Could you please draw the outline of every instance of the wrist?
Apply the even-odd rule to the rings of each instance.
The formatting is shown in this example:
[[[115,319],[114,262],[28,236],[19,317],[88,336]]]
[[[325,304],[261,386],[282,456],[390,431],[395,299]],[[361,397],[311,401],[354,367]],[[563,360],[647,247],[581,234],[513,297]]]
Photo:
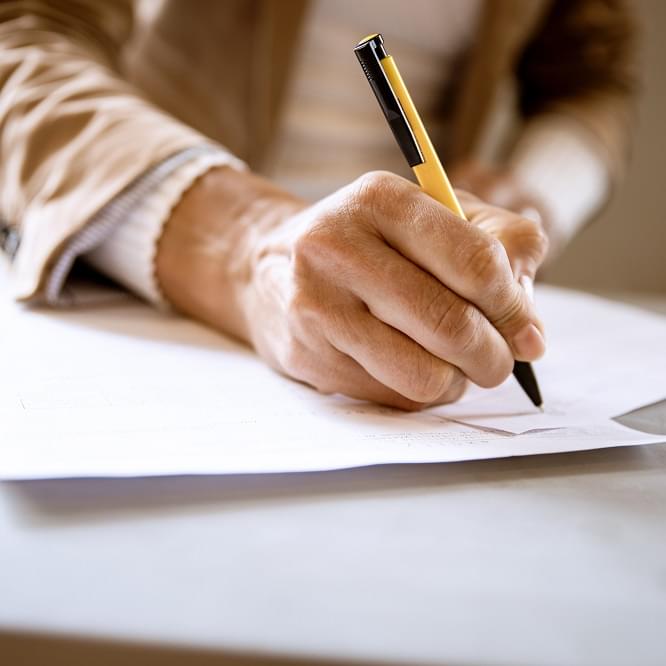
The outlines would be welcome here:
[[[158,245],[156,260],[156,276],[163,294],[175,308],[220,330],[245,341],[251,341],[245,302],[247,289],[251,281],[256,252],[264,237],[286,217],[302,207],[294,197],[276,188],[269,182],[252,174],[227,167],[213,168],[195,182],[184,194],[170,216]]]

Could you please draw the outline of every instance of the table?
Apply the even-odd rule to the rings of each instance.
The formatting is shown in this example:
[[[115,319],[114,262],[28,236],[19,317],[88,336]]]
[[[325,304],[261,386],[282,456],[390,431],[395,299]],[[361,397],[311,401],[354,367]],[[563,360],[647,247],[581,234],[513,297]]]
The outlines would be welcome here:
[[[188,664],[229,663],[234,664],[339,663],[454,664],[666,664],[666,450],[665,445],[438,465],[399,465],[320,473],[258,476],[99,480],[57,480],[0,484],[0,662],[8,664]],[[624,423],[666,433],[665,402],[627,416]],[[666,296],[656,306],[666,312]]]

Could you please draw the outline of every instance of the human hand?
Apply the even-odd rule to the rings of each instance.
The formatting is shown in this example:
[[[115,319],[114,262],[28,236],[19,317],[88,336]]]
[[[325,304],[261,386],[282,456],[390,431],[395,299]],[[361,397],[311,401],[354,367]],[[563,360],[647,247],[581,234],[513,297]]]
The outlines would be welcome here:
[[[477,211],[476,219],[479,226],[500,240],[505,248],[516,277],[528,290],[532,290],[532,282],[539,267],[546,256],[535,257],[532,250],[537,245],[530,236],[534,234],[545,234],[550,227],[550,217],[544,203],[530,193],[526,192],[507,170],[493,167],[476,161],[468,160],[453,167],[450,171],[451,181],[455,186],[475,195],[488,204],[513,212],[518,215],[512,219],[505,216],[498,217],[485,215],[466,195],[461,194],[469,206]]]
[[[186,195],[167,226],[158,252],[157,272],[166,295],[178,308],[250,343],[276,370],[319,389],[408,409],[457,400],[463,393],[467,378],[486,388],[500,384],[510,373],[515,359],[533,361],[543,353],[544,343],[532,304],[515,280],[504,245],[479,225],[509,226],[517,223],[517,215],[488,206],[471,197],[462,197],[470,222],[462,221],[407,180],[385,172],[370,173],[309,208],[259,179],[227,170],[223,183],[210,180]],[[537,264],[545,249],[543,234],[532,234],[529,254]]]

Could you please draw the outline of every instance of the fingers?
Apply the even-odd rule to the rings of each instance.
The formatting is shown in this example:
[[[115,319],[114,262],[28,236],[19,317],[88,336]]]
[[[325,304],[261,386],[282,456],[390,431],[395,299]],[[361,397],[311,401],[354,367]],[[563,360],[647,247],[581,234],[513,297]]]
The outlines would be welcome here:
[[[335,348],[352,358],[371,376],[382,384],[412,401],[420,403],[433,403],[464,385],[464,376],[458,368],[425,350],[410,338],[379,320],[366,310],[359,307],[354,313],[354,317],[348,317],[346,325],[332,327],[328,333],[328,339]]]
[[[415,341],[414,347],[429,352],[428,356],[458,367],[473,381],[483,387],[496,387],[510,374],[514,359],[511,349],[498,331],[475,306],[461,298],[415,265],[387,246],[379,243],[371,248],[358,248],[364,253],[352,280],[347,285],[367,306],[378,322],[373,328],[384,342],[385,347],[375,353],[386,355],[387,351],[406,351],[404,344],[397,344],[403,339]],[[390,336],[382,330],[402,332],[397,336]],[[364,364],[373,375],[378,376]]]
[[[459,399],[465,391],[466,385],[465,379],[460,372],[451,384],[439,395],[427,402],[414,400],[396,391],[369,374],[363,366],[353,358],[331,346],[325,348],[319,347],[302,355],[297,371],[287,373],[312,386],[320,392],[328,394],[340,393],[356,399],[369,401],[408,411],[416,411],[433,405],[453,402]]]
[[[543,228],[541,216],[538,210],[527,201],[522,202],[520,214],[513,214],[509,211],[497,209],[484,203],[475,197],[464,192],[459,192],[458,196],[471,222],[479,228],[497,238],[505,248],[514,275],[518,280],[522,275],[533,279],[548,251],[548,238]]]
[[[530,300],[515,278],[509,256],[525,277],[532,276],[542,256],[541,235],[530,221],[470,198],[466,203],[470,221],[460,219],[405,180],[389,174],[369,174],[305,211],[289,225],[296,229],[293,242],[285,245],[281,237],[269,238],[289,267],[281,297],[287,318],[273,333],[264,356],[276,358],[275,365],[291,376],[306,382],[324,392],[337,392],[406,409],[455,400],[462,394],[467,377],[486,388],[500,384],[510,373],[515,359],[534,360],[542,354],[544,345]],[[262,266],[271,254],[265,247],[256,255]]]
[[[360,203],[370,212],[372,221],[383,238],[402,255],[424,269],[452,291],[473,304],[485,315],[510,345],[515,357],[521,360],[535,360],[541,356],[545,348],[542,336],[535,325],[538,321],[532,307],[523,290],[515,281],[506,250],[500,241],[471,222],[462,220],[407,181],[381,173],[365,175],[358,184]]]
[[[542,231],[540,224],[526,218],[516,216],[514,221],[498,231],[497,237],[504,246],[510,261],[511,267],[515,277],[527,276],[533,280],[539,267],[544,259],[548,246],[545,235]]]

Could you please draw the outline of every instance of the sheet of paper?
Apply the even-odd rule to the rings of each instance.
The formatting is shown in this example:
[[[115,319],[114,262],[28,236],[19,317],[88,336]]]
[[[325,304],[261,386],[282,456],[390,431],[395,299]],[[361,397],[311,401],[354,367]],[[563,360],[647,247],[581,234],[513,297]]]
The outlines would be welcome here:
[[[544,415],[533,408],[513,379],[491,391],[473,388],[461,402],[416,413],[405,413],[336,396],[322,396],[269,370],[251,351],[190,321],[159,313],[127,297],[101,306],[58,311],[22,309],[4,298],[0,305],[0,344],[12,354],[0,354],[0,477],[10,479],[50,477],[274,472],[319,470],[384,463],[450,461],[565,451],[665,441],[666,437],[643,434],[621,426],[608,418],[666,396],[666,318],[573,292],[542,288],[536,296],[548,330],[549,352],[535,367],[548,406]]]
[[[520,403],[515,395],[518,386],[511,380],[498,389],[488,390],[473,388],[457,405],[441,409],[443,413],[470,424],[485,425],[519,434],[532,429],[590,423],[591,418],[612,417],[666,397],[666,318],[591,296],[551,288],[542,290],[543,308],[547,326],[548,348],[546,357],[535,365],[544,398],[544,413],[532,409],[527,400]]]

